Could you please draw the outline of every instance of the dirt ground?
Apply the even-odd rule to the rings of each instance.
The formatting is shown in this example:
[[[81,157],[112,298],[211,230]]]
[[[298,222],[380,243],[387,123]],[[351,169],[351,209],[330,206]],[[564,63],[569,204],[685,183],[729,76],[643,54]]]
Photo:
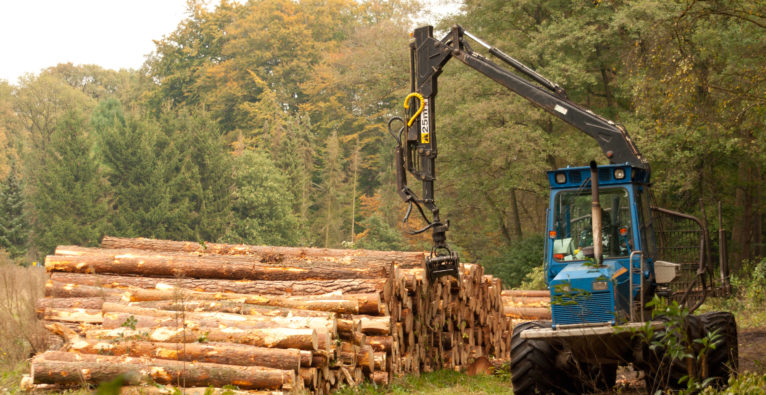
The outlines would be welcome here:
[[[738,335],[739,367],[740,372],[748,371],[762,374],[766,373],[766,327],[756,328],[740,329]]]

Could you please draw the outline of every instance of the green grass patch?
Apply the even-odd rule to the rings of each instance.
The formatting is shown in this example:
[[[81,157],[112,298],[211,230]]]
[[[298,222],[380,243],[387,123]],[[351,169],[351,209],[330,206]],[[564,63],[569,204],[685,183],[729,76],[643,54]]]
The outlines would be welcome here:
[[[351,388],[344,388],[336,393],[341,395],[362,394],[402,394],[430,394],[453,395],[480,394],[513,394],[510,376],[484,375],[470,377],[463,373],[447,370],[440,370],[434,372],[422,374],[420,376],[410,375],[393,380],[388,386],[379,386],[369,383]]]

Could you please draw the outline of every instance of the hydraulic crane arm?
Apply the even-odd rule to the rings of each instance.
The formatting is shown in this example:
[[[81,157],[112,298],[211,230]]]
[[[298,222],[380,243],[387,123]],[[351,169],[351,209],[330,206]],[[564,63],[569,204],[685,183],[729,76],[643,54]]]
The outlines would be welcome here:
[[[562,88],[510,56],[476,38],[459,26],[454,26],[442,40],[433,38],[433,27],[427,26],[416,29],[410,47],[410,78],[412,94],[406,100],[409,121],[396,133],[390,130],[398,142],[395,161],[398,193],[407,202],[416,205],[428,224],[425,228],[412,233],[419,233],[432,228],[434,245],[431,256],[427,261],[427,270],[431,279],[444,275],[457,275],[458,257],[446,245],[446,233],[449,224],[441,222],[438,208],[434,203],[435,160],[438,155],[434,116],[435,100],[438,90],[437,82],[445,64],[453,57],[585,133],[595,139],[611,163],[628,163],[633,166],[649,170],[649,166],[623,127],[570,101]],[[488,49],[490,53],[517,71],[511,71],[474,52],[466,41],[466,36]],[[410,173],[424,185],[421,199],[407,186],[406,172]],[[422,205],[432,213],[430,219],[425,215]]]

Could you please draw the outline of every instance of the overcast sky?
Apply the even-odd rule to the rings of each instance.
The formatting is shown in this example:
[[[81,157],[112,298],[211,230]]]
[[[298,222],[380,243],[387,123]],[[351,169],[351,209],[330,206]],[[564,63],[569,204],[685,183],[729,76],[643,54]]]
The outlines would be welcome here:
[[[0,78],[15,84],[20,76],[26,73],[38,74],[42,69],[61,63],[94,64],[110,69],[139,68],[145,60],[145,56],[155,48],[153,42],[172,32],[186,15],[186,0],[0,0]],[[434,8],[449,11],[455,9],[456,0],[429,0],[434,3]]]

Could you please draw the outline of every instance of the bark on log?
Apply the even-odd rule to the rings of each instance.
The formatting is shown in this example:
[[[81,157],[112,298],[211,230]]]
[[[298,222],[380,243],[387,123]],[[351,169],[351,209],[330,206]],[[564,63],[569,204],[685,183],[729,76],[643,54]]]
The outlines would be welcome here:
[[[519,319],[540,320],[551,319],[551,311],[549,308],[529,307],[505,307],[504,312],[505,316],[511,318]]]
[[[142,316],[175,320],[183,320],[191,322],[215,322],[232,327],[252,328],[265,327],[306,328],[324,328],[332,334],[337,334],[337,321],[334,314],[326,312],[324,316],[265,316],[247,315],[213,312],[198,312],[172,311],[132,306],[116,303],[105,302],[102,307],[105,317],[112,313],[121,313],[129,315]]]
[[[526,297],[550,297],[550,291],[546,290],[502,290],[502,296]]]
[[[295,388],[296,376],[294,371],[251,366],[247,367],[217,364],[183,362],[166,360],[68,353],[56,351],[49,351],[35,357],[31,364],[31,375],[35,383],[56,384],[67,384],[87,382],[96,384],[112,380],[122,374],[128,385],[137,385],[149,378],[158,383],[199,387],[206,386],[221,387],[232,384],[244,389],[272,389]]]
[[[64,298],[119,298],[123,296],[123,291],[119,290],[85,285],[58,282],[47,280],[45,287],[45,297]]]
[[[282,307],[295,309],[314,310],[332,312],[344,314],[380,314],[383,305],[379,293],[363,294],[349,294],[337,295],[333,294],[298,296],[290,296],[220,293],[189,291],[163,290],[133,289],[125,292],[124,298],[134,302],[164,300],[223,300],[238,301],[242,303],[264,306]]]
[[[89,329],[84,332],[86,338],[92,339],[109,340],[117,339],[124,340],[135,340],[177,343],[190,343],[202,341],[244,344],[261,347],[278,348],[293,348],[312,351],[318,350],[318,339],[317,330],[313,329],[277,328],[244,329],[234,328],[192,328],[160,327],[143,330],[122,327],[115,329]]]
[[[69,284],[75,284],[111,288],[127,288],[162,289],[166,290],[177,288],[206,292],[225,292],[247,294],[283,295],[317,295],[331,293],[356,294],[380,292],[385,292],[388,285],[387,278],[298,281],[271,281],[208,279],[178,278],[145,277],[58,272],[54,272],[49,275],[52,281]]]
[[[106,236],[101,241],[101,248],[126,248],[161,251],[191,252],[209,254],[232,255],[241,255],[271,257],[342,257],[348,259],[352,259],[361,257],[382,259],[388,262],[393,261],[398,265],[404,267],[421,267],[425,260],[425,254],[420,252],[380,251],[356,249],[355,250],[339,249],[289,247],[262,246],[210,243],[202,244],[195,242],[157,240],[141,238],[121,238]]]
[[[38,314],[42,314],[46,308],[72,309],[76,308],[101,310],[104,301],[117,302],[121,299],[116,296],[102,298],[101,297],[79,298],[54,298],[50,297],[38,299],[36,303],[36,310]]]
[[[330,317],[333,313],[321,311],[294,309],[266,306],[251,305],[244,303],[233,301],[208,301],[192,300],[184,301],[161,300],[157,301],[135,302],[129,303],[129,306],[174,311],[199,312],[216,312],[271,317],[285,317],[289,316],[312,317]]]
[[[240,344],[226,343],[175,343],[140,341],[108,341],[78,338],[70,341],[66,350],[84,354],[141,357],[192,362],[201,362],[243,366],[258,366],[286,370],[293,370],[297,372],[300,367],[304,351],[296,349],[285,349],[258,347]]]
[[[46,257],[46,270],[50,272],[60,271],[65,272],[130,275],[139,275],[149,277],[183,277],[240,280],[275,280],[279,281],[302,280],[326,280],[387,277],[388,269],[385,265],[371,266],[356,266],[340,265],[329,262],[308,263],[299,267],[295,264],[285,266],[272,264],[233,262],[226,262],[217,257],[168,257],[125,255],[79,256],[61,256],[51,255]]]
[[[99,324],[103,322],[102,310],[98,309],[86,309],[76,308],[70,309],[48,308],[43,311],[43,319],[49,321],[55,321]]]
[[[235,321],[213,318],[195,318],[148,316],[125,313],[115,313],[109,312],[103,314],[102,328],[107,329],[116,329],[122,327],[127,327],[145,330],[146,329],[161,327],[177,327],[198,328],[203,330],[216,329],[238,329],[242,330],[255,329],[273,329],[277,328],[306,329],[313,329],[320,330],[329,336],[333,333],[320,324],[313,324],[306,320],[320,318],[288,317],[268,317],[262,320]]]

